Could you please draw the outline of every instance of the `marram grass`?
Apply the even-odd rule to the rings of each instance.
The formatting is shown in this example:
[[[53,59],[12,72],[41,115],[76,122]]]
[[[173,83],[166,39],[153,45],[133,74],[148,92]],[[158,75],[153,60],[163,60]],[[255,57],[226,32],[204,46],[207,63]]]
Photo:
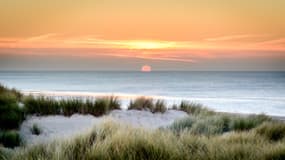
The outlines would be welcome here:
[[[116,109],[120,109],[120,102],[117,97],[105,97],[93,99],[87,99],[85,100],[76,98],[64,99],[57,100],[53,99],[54,98],[39,96],[41,97],[28,96],[24,98],[24,103],[25,109],[27,114],[44,115],[54,115],[61,114],[67,116],[71,116],[71,115],[76,113],[81,114],[90,114],[96,116],[101,116],[108,113],[112,110]]]
[[[272,123],[272,129],[273,129],[277,128],[275,123],[281,124],[279,125],[285,127],[285,125],[284,124],[273,120],[267,116],[263,115],[247,115],[249,116],[234,115],[219,113],[214,113],[216,114],[206,115],[202,114],[200,115],[196,115],[188,116],[188,117],[177,120],[171,125],[170,124],[169,129],[178,134],[185,130],[186,130],[193,134],[200,135],[214,135],[221,134],[232,131],[240,132],[242,131],[246,131],[250,130],[259,126],[265,122]],[[269,126],[268,124],[267,127]]]
[[[109,160],[113,159],[124,160],[147,159],[153,160],[178,159],[216,160],[243,160],[281,160],[285,158],[285,139],[283,138],[276,141],[272,141],[265,135],[258,134],[258,129],[253,129],[249,131],[237,132],[233,132],[223,135],[216,135],[206,136],[193,134],[185,130],[178,135],[174,134],[171,130],[145,130],[141,128],[134,128],[108,122],[101,126],[95,128],[88,133],[79,136],[69,140],[56,141],[46,144],[41,144],[33,146],[21,148],[13,151],[13,154],[7,154],[8,158],[14,160],[19,160],[42,159],[42,160],[53,159],[69,160],[76,159],[96,159]]]
[[[134,100],[130,101],[130,103],[128,107],[129,110],[144,110],[149,111],[153,113],[159,112],[163,113],[166,112],[167,108],[165,101],[161,100],[153,100],[152,98],[140,97],[139,97]]]
[[[35,159],[46,160],[65,160],[90,159],[108,160],[114,159],[119,160],[150,159],[168,159],[221,160],[280,160],[285,159],[285,124],[281,122],[275,121],[264,115],[258,115],[244,116],[216,113],[206,108],[199,104],[184,101],[172,108],[187,112],[190,116],[184,119],[178,120],[168,127],[155,130],[147,130],[140,128],[134,128],[109,122],[105,123],[89,132],[67,140],[59,140],[44,144],[39,144],[31,146],[21,146],[15,149],[9,149],[2,147],[13,147],[18,145],[22,142],[16,130],[24,119],[26,115],[32,114],[37,115],[41,115],[60,114],[69,116],[75,113],[86,114],[91,114],[95,116],[100,116],[108,113],[114,109],[120,109],[120,101],[115,97],[108,97],[84,100],[80,99],[69,99],[57,100],[46,97],[41,97],[23,96],[15,89],[11,90],[0,85],[0,107],[1,113],[0,152],[0,159],[15,160],[31,160]],[[164,113],[167,109],[165,101],[139,97],[130,103],[129,109],[147,110],[153,113],[160,112]],[[37,125],[30,129],[36,134],[41,132]],[[21,102],[25,103],[23,107],[18,107]]]

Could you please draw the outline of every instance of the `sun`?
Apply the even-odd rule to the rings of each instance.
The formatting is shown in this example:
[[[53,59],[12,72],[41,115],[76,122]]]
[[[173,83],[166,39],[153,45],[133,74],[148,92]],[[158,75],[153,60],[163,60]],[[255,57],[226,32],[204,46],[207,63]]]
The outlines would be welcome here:
[[[141,68],[141,72],[151,72],[152,68],[151,70],[151,66],[147,65],[143,65]]]

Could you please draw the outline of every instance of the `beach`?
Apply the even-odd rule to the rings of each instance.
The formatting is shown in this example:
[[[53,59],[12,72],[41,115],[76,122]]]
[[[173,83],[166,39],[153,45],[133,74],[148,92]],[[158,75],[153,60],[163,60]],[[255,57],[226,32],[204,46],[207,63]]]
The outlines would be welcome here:
[[[243,158],[246,153],[256,159],[267,157],[282,157],[285,134],[285,128],[284,117],[261,114],[249,114],[225,112],[218,112],[209,107],[199,103],[184,100],[179,103],[170,103],[162,97],[140,96],[142,95],[132,96],[100,95],[91,93],[79,94],[75,92],[23,92],[0,85],[1,121],[0,142],[0,156],[9,159],[17,160],[39,158],[44,154],[45,159],[69,159],[73,157],[80,159],[110,159],[134,159],[145,159],[149,156],[153,159],[172,159],[187,159],[195,157],[199,159],[207,159],[215,157],[215,159],[227,159],[233,157]],[[273,148],[268,151],[268,147]]]
[[[107,114],[100,117],[96,117],[89,115],[75,114],[67,117],[60,115],[38,116],[31,116],[26,119],[23,123],[20,128],[20,134],[23,138],[24,142],[28,145],[51,142],[54,140],[63,138],[67,139],[83,133],[88,131],[97,126],[99,126],[108,121],[114,122],[125,125],[129,125],[135,128],[143,128],[149,130],[151,130],[170,126],[174,122],[184,118],[188,116],[186,112],[177,110],[174,110],[170,107],[174,104],[167,104],[169,108],[165,113],[152,113],[149,111],[127,110],[129,103],[137,98],[141,97],[141,95],[111,95],[107,95],[92,93],[61,92],[51,92],[47,91],[39,92],[31,91],[33,92],[23,92],[23,94],[27,96],[32,95],[38,97],[50,97],[56,100],[65,99],[93,99],[111,96],[115,96],[121,101],[121,106],[122,110],[114,110]],[[36,123],[42,130],[42,135],[34,135],[29,129]],[[253,114],[239,113],[221,112],[219,113],[230,115],[245,117],[252,115]],[[276,120],[285,122],[285,116],[277,116],[271,115],[270,117]],[[151,97],[149,96],[145,98],[158,99],[162,99],[165,97]]]

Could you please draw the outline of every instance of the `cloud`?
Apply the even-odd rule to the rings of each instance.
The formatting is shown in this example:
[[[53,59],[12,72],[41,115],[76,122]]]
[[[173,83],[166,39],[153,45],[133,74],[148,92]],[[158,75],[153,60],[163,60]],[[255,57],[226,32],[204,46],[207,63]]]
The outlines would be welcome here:
[[[37,41],[49,39],[49,38],[54,37],[58,35],[57,33],[47,33],[49,34],[45,34],[37,36],[27,38],[22,41]]]
[[[270,44],[273,45],[271,44],[275,45],[273,44],[277,45],[282,44],[280,45],[285,45],[285,38],[281,38],[277,39],[269,40],[258,43],[259,44]]]
[[[65,55],[87,57],[106,56],[128,58],[146,59],[150,60],[167,61],[173,61],[187,63],[197,63],[204,60],[221,58],[225,57],[229,58],[244,57],[254,57],[269,56],[271,55],[265,54],[265,52],[277,57],[281,55],[285,55],[285,38],[273,39],[267,37],[264,41],[265,35],[251,35],[249,34],[219,37],[206,40],[194,41],[173,41],[151,40],[118,40],[100,39],[90,35],[91,36],[72,37],[64,35],[59,35],[55,33],[50,33],[27,38],[4,38],[0,39],[0,54],[4,53],[19,54],[30,54],[37,55],[50,54]],[[243,41],[247,38],[254,38],[254,40]],[[272,54],[276,52],[277,54]]]
[[[232,35],[217,37],[204,39],[207,41],[223,41],[238,40],[250,38],[255,38],[266,37],[269,35],[265,34],[258,35],[254,34],[242,34],[238,35]]]
[[[131,58],[145,59],[150,60],[168,61],[183,62],[189,63],[193,63],[196,61],[194,60],[189,58],[181,57],[174,58],[170,56],[156,56],[152,55],[136,54],[117,54],[105,53],[107,54],[102,54],[102,55],[118,57]]]

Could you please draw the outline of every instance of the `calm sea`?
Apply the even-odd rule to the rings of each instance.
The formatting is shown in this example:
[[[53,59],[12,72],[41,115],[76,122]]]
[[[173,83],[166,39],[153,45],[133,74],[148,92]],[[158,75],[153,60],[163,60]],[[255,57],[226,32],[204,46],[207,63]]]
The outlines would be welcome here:
[[[83,93],[87,92],[90,93],[115,94],[157,96],[162,96],[169,104],[176,103],[181,100],[188,100],[198,102],[218,111],[245,113],[264,113],[272,115],[278,115],[285,116],[285,72],[176,72],[176,71],[141,73],[143,72],[120,72],[74,71],[75,72],[67,71],[28,71],[0,71],[0,83],[10,87],[14,87],[23,91],[63,91]]]

